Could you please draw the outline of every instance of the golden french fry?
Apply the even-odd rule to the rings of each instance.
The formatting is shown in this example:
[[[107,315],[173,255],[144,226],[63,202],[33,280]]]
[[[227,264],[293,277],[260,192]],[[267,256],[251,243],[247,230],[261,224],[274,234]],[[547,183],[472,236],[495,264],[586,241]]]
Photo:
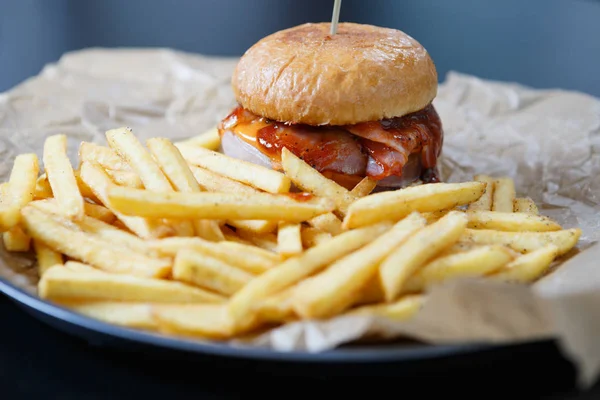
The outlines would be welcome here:
[[[198,146],[206,148],[212,150],[216,151],[219,149],[221,141],[218,131],[216,127],[214,127],[201,134],[192,137],[185,140],[179,141],[178,143],[186,145]]]
[[[503,177],[501,178],[495,179],[494,185],[494,189],[492,207],[492,211],[505,212],[513,212],[513,203],[516,197],[515,190],[514,182],[511,178],[507,177]]]
[[[346,312],[344,315],[377,316],[399,321],[404,321],[413,317],[423,307],[425,300],[425,295],[406,295],[390,303],[370,304],[354,308]]]
[[[113,223],[117,218],[113,212],[104,206],[96,204],[85,202],[84,205],[85,215],[91,217],[109,224]]]
[[[349,193],[357,198],[363,197],[368,195],[375,189],[377,185],[377,181],[367,176],[366,175]]]
[[[195,178],[202,189],[211,192],[216,192],[240,194],[249,194],[262,193],[261,191],[245,184],[234,180],[204,168],[198,167],[193,165],[189,165]],[[273,232],[277,227],[277,221],[255,220],[228,220],[227,223],[233,227],[256,233],[266,233]]]
[[[247,184],[267,192],[276,193],[281,193],[288,192],[291,186],[291,180],[287,176],[280,172],[252,163],[230,157],[203,147],[178,143],[176,145],[186,160],[192,164],[207,169],[231,179]]]
[[[162,138],[152,138],[147,141],[147,145],[150,151],[159,165],[164,174],[171,183],[172,186],[176,191],[188,193],[201,192],[202,190],[187,163],[179,151],[168,139]],[[218,225],[218,221],[212,220],[200,220],[193,220],[195,235],[211,240],[224,240],[224,237]]]
[[[4,246],[7,251],[18,252],[29,252],[31,243],[31,238],[26,234],[20,226],[16,226],[5,232],[4,231],[2,235]]]
[[[125,327],[146,330],[157,330],[157,325],[152,314],[152,303],[93,300],[83,301],[79,300],[58,301],[57,303],[79,314],[107,323]]]
[[[42,242],[34,239],[33,242],[33,246],[35,253],[38,265],[38,273],[41,277],[47,270],[56,265],[63,266],[63,258],[61,253],[57,252]]]
[[[85,262],[105,271],[143,276],[163,277],[171,272],[171,264],[169,260],[153,258],[131,251],[131,249],[84,232],[68,224],[68,220],[61,220],[60,216],[45,212],[34,206],[29,205],[22,209],[23,224],[27,234],[33,238],[42,242],[53,249],[72,258]]]
[[[498,245],[483,245],[466,251],[438,257],[428,263],[414,274],[407,280],[403,290],[405,292],[418,292],[422,291],[431,285],[456,278],[475,277],[481,277],[498,270],[513,259],[512,253],[508,251],[505,247]]]
[[[42,277],[38,285],[39,293],[41,298],[55,300],[83,299],[98,300],[171,303],[224,303],[225,298],[217,294],[179,282],[128,275],[96,272],[72,271],[64,267],[56,266],[48,270]]]
[[[395,249],[381,263],[379,270],[381,284],[387,301],[393,301],[401,293],[406,282],[414,273],[444,249],[457,242],[466,228],[467,220],[466,214],[458,211],[451,211],[439,220],[417,232]]]
[[[471,242],[479,244],[497,244],[504,245],[520,253],[527,253],[533,251],[550,244],[554,244],[558,249],[558,255],[563,255],[570,251],[577,243],[582,233],[581,229],[576,228],[547,232],[512,232],[492,230],[476,229],[471,229],[467,228],[462,235],[460,239],[461,242]]]
[[[515,212],[505,213],[507,212],[485,211],[468,211],[467,214],[469,220],[468,224],[468,228],[475,229],[485,229],[505,231],[537,231],[537,232],[562,230],[562,228],[558,223],[547,217],[538,215]]]
[[[126,170],[112,170],[106,168],[105,171],[113,181],[116,185],[138,188],[144,188],[143,183],[139,177],[134,171]]]
[[[292,299],[293,291],[296,286],[293,286],[278,293],[269,296],[260,301],[253,310],[259,320],[264,322],[283,323],[296,319],[292,305]]]
[[[177,280],[205,288],[218,293],[228,296],[232,295],[239,290],[255,276],[247,272],[221,260],[210,256],[207,252],[203,252],[199,249],[194,250],[190,249],[185,249],[178,252],[175,258],[173,270],[173,278]]]
[[[247,241],[251,244],[259,248],[276,253],[278,252],[278,240],[276,235],[271,233],[263,234],[256,234],[250,231],[245,231],[238,228],[237,233],[239,237]]]
[[[301,232],[301,225],[298,223],[280,223],[277,236],[277,252],[284,257],[288,257],[296,255],[302,252],[303,248]]]
[[[172,237],[147,242],[149,247],[155,251],[160,255],[174,257],[181,251],[185,249],[189,249],[202,251],[213,257],[232,264],[239,268],[254,274],[259,274],[267,270],[280,262],[280,258],[275,254],[256,247],[244,244],[232,242],[222,242],[214,243],[198,238],[192,238]]]
[[[304,191],[312,193],[316,196],[333,199],[338,210],[343,214],[347,213],[348,206],[357,198],[345,188],[334,181],[327,178],[307,163],[299,158],[286,148],[283,148],[281,154],[281,161],[282,167],[285,173],[297,187]]]
[[[377,224],[348,231],[334,237],[326,243],[308,249],[297,257],[290,258],[275,267],[270,269],[251,281],[229,299],[229,311],[237,325],[246,326],[248,318],[252,316],[253,307],[265,298],[299,282],[310,275],[318,272],[334,261],[358,249],[391,227],[389,224]]]
[[[434,183],[419,185],[393,191],[376,193],[359,199],[350,205],[348,212],[343,222],[343,227],[349,229],[382,221],[390,221],[399,220],[414,211],[423,212],[439,211],[465,205],[477,200],[485,190],[486,184],[482,182],[468,182],[464,183]]]
[[[489,278],[510,283],[521,283],[525,284],[533,282],[542,276],[557,256],[559,252],[559,248],[553,244],[549,244],[518,257],[498,271],[488,276]]]
[[[152,255],[154,254],[151,249],[147,244],[147,242],[137,236],[96,218],[86,216],[80,221],[74,223],[79,229],[121,246],[126,246],[141,254]],[[60,215],[60,209],[53,198],[31,202],[30,205],[40,209],[45,212]]]
[[[514,212],[518,212],[532,214],[536,215],[539,214],[538,208],[533,200],[527,197],[528,198],[515,198],[513,204],[513,208]]]
[[[102,273],[106,273],[106,272],[93,267],[93,266],[83,263],[75,261],[69,260],[64,264],[64,268],[74,272],[86,272],[91,273],[95,272]]]
[[[467,209],[471,211],[479,210],[486,211],[491,211],[493,202],[495,180],[491,176],[480,174],[474,176],[474,181],[486,183],[486,187],[483,193],[479,199],[473,202],[468,205]]]
[[[419,213],[413,213],[395,224],[391,229],[372,239],[372,241],[360,249],[336,261],[322,272],[300,283],[294,292],[293,299],[293,307],[297,315],[303,318],[325,318],[333,316],[344,311],[360,298],[360,290],[365,287],[371,278],[376,275],[379,264],[390,253],[426,224],[424,219]]]
[[[125,171],[132,171],[131,167],[128,162],[119,156],[112,148],[85,141],[80,144],[78,155],[80,161],[79,168],[84,161],[90,161],[98,163],[104,168],[108,170]]]
[[[226,306],[222,304],[194,304],[164,305],[152,305],[152,314],[154,319],[157,323],[159,331],[165,334],[188,337],[199,338],[217,339],[217,340],[229,338],[234,335],[234,330],[229,317],[227,313]]]
[[[95,194],[87,184],[81,178],[81,170],[75,170],[74,173],[77,183],[79,190],[83,197],[88,199],[92,201],[97,204],[103,203]],[[107,173],[102,168],[102,170],[108,178],[111,183],[114,183]]]
[[[15,157],[8,183],[4,188],[4,191],[0,205],[0,231],[8,231],[18,225],[21,219],[20,210],[26,205],[33,200],[39,169],[39,161],[36,155],[32,153],[22,154]]]
[[[75,220],[81,220],[85,214],[84,207],[84,200],[77,183],[71,163],[66,153],[67,147],[67,137],[63,134],[49,136],[44,142],[43,157],[44,168],[50,185],[52,189],[53,197],[56,198],[61,207],[62,212],[68,217]]]
[[[37,178],[36,185],[34,193],[33,200],[37,200],[51,198],[53,195],[52,190],[48,181],[47,177],[45,173],[43,173]],[[81,188],[80,191],[81,193]]]
[[[301,222],[331,210],[335,207],[331,199],[317,198],[305,201],[291,201],[286,195],[277,195],[266,193],[257,193],[253,195],[211,192],[189,193],[171,192],[156,192],[117,186],[112,186],[107,189],[109,202],[113,209],[125,215],[153,218],[210,219],[261,219],[294,222]]]
[[[312,247],[325,242],[332,238],[331,234],[312,227],[302,227],[301,231],[301,235],[302,245],[307,248]]]
[[[332,235],[336,235],[342,232],[342,222],[335,214],[330,212],[331,213],[325,213],[318,216],[314,217],[306,222],[312,227],[331,234]]]
[[[154,191],[164,193],[174,192],[172,185],[150,153],[146,150],[142,144],[133,134],[131,129],[127,128],[119,128],[106,131],[106,137],[109,145],[121,158],[125,160],[140,178],[146,190],[136,188],[147,193]],[[194,236],[194,230],[190,221],[184,220],[182,221],[168,221],[174,228],[178,236]]]
[[[146,239],[158,238],[168,236],[174,233],[173,228],[164,224],[157,220],[152,220],[140,217],[124,215],[111,206],[108,195],[109,188],[115,185],[102,167],[96,163],[86,161],[82,163],[80,173],[81,179],[100,200],[102,204],[112,211],[123,224],[130,230],[140,237]]]
[[[219,226],[219,222],[214,220],[201,219],[199,220],[194,220],[193,222],[195,234],[199,237],[214,242],[225,241],[225,237]]]

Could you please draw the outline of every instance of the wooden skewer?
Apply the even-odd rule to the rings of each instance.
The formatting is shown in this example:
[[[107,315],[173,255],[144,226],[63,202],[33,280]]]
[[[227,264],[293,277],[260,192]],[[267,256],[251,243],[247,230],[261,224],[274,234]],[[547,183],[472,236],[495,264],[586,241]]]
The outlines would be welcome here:
[[[332,18],[330,33],[332,35],[336,34],[338,24],[341,5],[341,0],[334,0],[334,4]]]

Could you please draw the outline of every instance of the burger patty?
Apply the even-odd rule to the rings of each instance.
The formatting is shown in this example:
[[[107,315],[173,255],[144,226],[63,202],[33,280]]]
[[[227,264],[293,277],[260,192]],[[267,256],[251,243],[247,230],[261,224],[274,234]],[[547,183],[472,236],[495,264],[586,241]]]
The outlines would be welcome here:
[[[357,180],[367,175],[385,186],[402,186],[419,178],[428,182],[437,180],[437,162],[443,143],[443,132],[440,119],[432,104],[421,110],[401,117],[343,126],[312,126],[299,124],[293,125],[270,120],[256,115],[241,107],[237,107],[220,123],[219,130],[222,138],[227,132],[232,133],[269,159],[272,168],[279,169],[281,149],[285,147],[317,170],[326,175],[337,175],[354,176]],[[229,150],[238,144],[228,143]]]

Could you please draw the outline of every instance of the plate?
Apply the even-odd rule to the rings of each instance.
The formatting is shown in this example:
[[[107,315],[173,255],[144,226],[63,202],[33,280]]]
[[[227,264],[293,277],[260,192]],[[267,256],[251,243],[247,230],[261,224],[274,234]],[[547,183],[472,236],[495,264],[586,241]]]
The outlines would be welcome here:
[[[125,344],[136,344],[187,353],[278,362],[359,363],[393,362],[434,359],[462,355],[494,349],[501,346],[486,344],[434,345],[407,343],[366,344],[342,346],[336,349],[316,353],[297,351],[284,352],[261,348],[234,346],[222,343],[218,343],[165,336],[157,333],[142,331],[110,324],[78,314],[68,309],[41,299],[21,289],[4,279],[0,278],[0,290],[31,315],[54,328],[87,341],[92,345],[121,347]]]

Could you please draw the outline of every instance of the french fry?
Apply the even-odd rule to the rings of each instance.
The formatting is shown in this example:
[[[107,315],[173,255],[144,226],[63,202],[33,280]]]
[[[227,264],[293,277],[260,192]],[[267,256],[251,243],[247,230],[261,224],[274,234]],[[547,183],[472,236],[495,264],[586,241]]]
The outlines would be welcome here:
[[[80,161],[79,168],[81,167],[81,163],[86,161],[95,162],[102,166],[104,169],[120,171],[132,171],[131,167],[126,160],[117,154],[112,148],[85,141],[79,145],[78,157]]]
[[[261,274],[280,262],[279,257],[273,253],[245,244],[230,242],[224,242],[212,243],[200,238],[192,238],[172,237],[147,242],[149,247],[162,256],[174,257],[181,251],[187,249],[202,251],[210,256],[231,264],[253,274]]]
[[[306,201],[290,201],[286,195],[275,195],[267,193],[258,193],[253,195],[211,192],[189,193],[172,192],[174,193],[156,192],[117,186],[108,187],[108,199],[113,209],[124,215],[153,218],[160,217],[178,219],[200,218],[205,219],[261,219],[294,222],[301,222],[330,211],[335,207],[331,199],[317,198]]]
[[[47,199],[53,196],[52,190],[48,181],[47,177],[45,173],[43,173],[37,178],[36,185],[34,193],[33,200]],[[80,191],[81,193],[81,188]]]
[[[519,213],[517,212],[532,214],[536,215],[539,214],[538,208],[531,198],[515,198],[513,205],[513,211]]]
[[[294,291],[293,300],[293,308],[296,314],[303,318],[327,318],[343,312],[359,299],[361,290],[377,272],[379,264],[390,253],[408,239],[412,235],[424,227],[426,222],[419,213],[413,213],[397,223],[389,230],[372,239],[372,241],[360,249],[336,261],[322,272],[300,283]],[[329,245],[331,241],[325,244]]]
[[[345,188],[334,181],[327,178],[307,163],[299,158],[286,148],[283,148],[281,154],[281,161],[282,167],[286,175],[291,179],[293,183],[303,191],[312,193],[316,196],[333,199],[336,205],[337,210],[344,215],[347,211],[349,205],[357,198]]]
[[[57,252],[40,241],[33,239],[33,246],[35,253],[38,265],[38,273],[40,277],[44,275],[45,272],[52,267],[57,265],[59,266],[63,265],[63,259],[62,254]]]
[[[69,309],[74,312],[109,324],[131,328],[154,331],[158,328],[152,314],[152,303],[134,302],[91,300],[86,301],[76,300],[59,301],[58,304]]]
[[[230,157],[203,147],[178,143],[176,145],[186,160],[192,164],[207,169],[231,179],[247,184],[270,193],[283,193],[288,192],[291,186],[291,180],[287,176],[280,172],[252,163]]]
[[[309,248],[325,242],[332,238],[331,234],[312,227],[302,227],[301,232],[301,238],[303,247]]]
[[[116,185],[138,188],[145,188],[141,180],[137,174],[133,171],[125,170],[113,170],[105,168],[105,171],[113,181]]]
[[[368,195],[375,189],[377,185],[377,181],[367,176],[366,175],[350,192],[351,195],[357,198],[363,197]]]
[[[253,194],[262,192],[252,187],[240,182],[233,180],[204,168],[198,167],[193,165],[189,165],[195,178],[198,182],[201,188],[210,192],[218,192],[240,194]],[[272,232],[277,228],[277,221],[255,220],[228,220],[227,223],[234,227],[261,234]]]
[[[386,303],[365,305],[352,309],[346,312],[345,315],[372,316],[382,317],[398,321],[406,321],[413,317],[423,307],[425,300],[425,295],[406,295],[390,303]]]
[[[293,291],[296,286],[292,286],[278,293],[269,296],[260,301],[253,310],[259,320],[264,322],[279,323],[285,323],[297,319],[292,306],[292,299]]]
[[[79,190],[83,197],[88,199],[92,201],[97,204],[102,204],[103,202],[96,195],[88,185],[87,183],[82,180],[81,175],[81,170],[75,170],[74,173],[77,183]],[[102,170],[109,179],[110,183],[114,183],[110,177],[103,168]],[[94,164],[98,165],[97,163]]]
[[[494,185],[494,189],[492,207],[492,211],[503,212],[513,212],[513,203],[516,196],[514,183],[512,179],[507,177],[503,177],[495,180]]]
[[[141,254],[145,254],[151,256],[154,254],[147,242],[135,235],[120,229],[110,224],[95,218],[86,216],[80,221],[74,223],[77,228],[87,233],[92,234],[101,238],[119,245],[128,247]],[[31,202],[30,205],[48,213],[60,215],[60,210],[54,199],[48,199]]]
[[[290,224],[286,223],[280,223],[277,236],[277,252],[284,257],[288,257],[300,254],[303,250],[303,246],[301,232],[301,225],[297,223]]]
[[[61,207],[62,212],[71,219],[76,220],[82,219],[85,214],[84,207],[84,200],[77,183],[71,163],[66,153],[67,145],[67,137],[63,134],[49,136],[44,142],[43,157],[43,161],[45,170],[54,198],[56,198]]]
[[[86,272],[91,273],[95,272],[102,273],[106,273],[106,272],[93,267],[87,264],[75,261],[69,260],[71,261],[67,261],[64,265],[64,268],[74,272]]]
[[[399,246],[380,263],[379,270],[380,279],[386,301],[394,301],[401,292],[406,282],[413,274],[439,253],[459,240],[467,225],[467,217],[463,212],[451,211],[436,222],[418,231]]]
[[[137,276],[96,272],[72,271],[64,267],[56,266],[48,270],[42,277],[38,286],[41,298],[59,301],[73,299],[81,300],[85,299],[94,300],[146,302],[169,303],[224,303],[224,298],[217,294],[179,282],[159,279],[147,278]]]
[[[115,185],[102,167],[96,163],[85,161],[81,166],[80,175],[82,180],[100,200],[102,204],[112,211],[125,226],[141,238],[148,239],[164,237],[174,234],[173,228],[164,224],[157,220],[152,220],[140,217],[124,215],[111,206],[108,195],[109,188]]]
[[[508,213],[504,212],[488,211],[467,211],[468,220],[468,228],[475,229],[490,229],[502,231],[535,231],[540,232],[561,230],[562,228],[558,223],[547,217],[538,215],[516,212],[512,212]]]
[[[265,234],[256,234],[250,231],[246,231],[238,229],[237,233],[239,237],[247,241],[251,244],[259,248],[276,253],[278,252],[278,239],[276,235],[271,233]]]
[[[152,310],[152,316],[157,323],[159,332],[166,334],[178,336],[221,340],[229,338],[234,335],[234,330],[227,312],[226,306],[221,304],[198,304],[162,305],[153,305]]]
[[[186,145],[197,146],[203,147],[211,150],[216,151],[219,149],[221,141],[218,131],[216,127],[214,127],[198,135],[179,142],[178,143]]]
[[[31,238],[26,234],[20,226],[16,226],[5,232],[4,231],[2,235],[4,246],[7,251],[18,252],[29,252],[31,243]]]
[[[331,213],[325,213],[310,219],[306,222],[312,227],[331,234],[332,235],[336,235],[342,232],[342,222],[335,214]]]
[[[105,207],[101,205],[85,202],[84,207],[85,215],[99,220],[109,224],[113,223],[116,219],[116,217],[112,211]]]
[[[474,181],[482,182],[487,184],[484,192],[479,199],[469,204],[467,208],[468,210],[473,211],[479,210],[484,211],[491,211],[493,202],[495,179],[487,175],[478,174],[474,176]]]
[[[395,191],[376,193],[359,199],[350,205],[348,212],[343,222],[343,228],[349,229],[378,222],[399,220],[414,211],[425,212],[438,211],[468,204],[478,199],[484,192],[486,184],[482,182],[467,182],[465,183],[434,183],[404,188]]]
[[[150,153],[146,150],[142,144],[133,134],[130,128],[119,128],[110,130],[106,132],[106,137],[110,147],[124,160],[129,164],[133,171],[135,171],[141,180],[146,190],[140,189],[147,193],[151,191],[155,192],[168,193],[175,191],[172,185]],[[178,236],[194,236],[194,230],[190,221],[185,220],[181,221],[168,221],[169,225],[172,225]]]
[[[7,186],[5,186],[0,207],[0,231],[8,231],[18,225],[21,219],[20,210],[26,205],[33,200],[39,169],[39,161],[36,155],[32,153],[19,155],[15,158]]]
[[[547,271],[551,264],[558,255],[559,250],[557,246],[550,244],[520,256],[508,264],[498,271],[488,276],[489,278],[510,283],[516,283],[527,284],[533,282],[539,278]]]
[[[152,138],[147,141],[147,145],[150,151],[159,165],[164,174],[171,183],[172,187],[179,192],[192,193],[197,193],[203,191],[195,178],[186,161],[178,150],[168,139],[162,138]],[[225,239],[219,227],[218,221],[197,219],[193,221],[195,234],[208,240],[220,241]]]
[[[92,265],[103,270],[117,273],[156,277],[163,277],[171,272],[171,264],[169,260],[153,258],[132,252],[131,249],[83,232],[68,225],[66,220],[60,222],[59,216],[48,213],[30,205],[22,209],[23,224],[27,234],[33,238],[44,243],[49,247],[60,253]]]
[[[237,326],[245,326],[248,322],[248,318],[252,317],[252,308],[265,298],[297,283],[310,275],[318,272],[339,258],[349,254],[371,241],[373,237],[382,234],[385,230],[390,228],[390,224],[377,224],[345,232],[334,237],[328,242],[308,249],[297,257],[290,258],[275,267],[270,269],[250,282],[229,299],[229,311]]]
[[[467,228],[464,232],[460,239],[461,242],[471,242],[479,244],[497,244],[504,245],[520,253],[528,253],[551,244],[555,245],[558,249],[558,256],[563,255],[570,251],[576,244],[582,233],[581,229],[577,228],[565,229],[549,232],[510,232],[493,230],[475,229],[471,229]]]
[[[487,246],[480,246],[466,251],[438,257],[428,263],[409,278],[406,282],[403,291],[411,293],[424,291],[430,285],[456,278],[477,277],[482,277],[499,269],[508,263],[513,259],[512,254],[505,247],[498,245],[491,245]]]
[[[176,254],[173,270],[173,278],[177,280],[205,288],[228,297],[239,290],[255,276],[217,258],[212,257],[207,253],[200,250],[184,249]]]

